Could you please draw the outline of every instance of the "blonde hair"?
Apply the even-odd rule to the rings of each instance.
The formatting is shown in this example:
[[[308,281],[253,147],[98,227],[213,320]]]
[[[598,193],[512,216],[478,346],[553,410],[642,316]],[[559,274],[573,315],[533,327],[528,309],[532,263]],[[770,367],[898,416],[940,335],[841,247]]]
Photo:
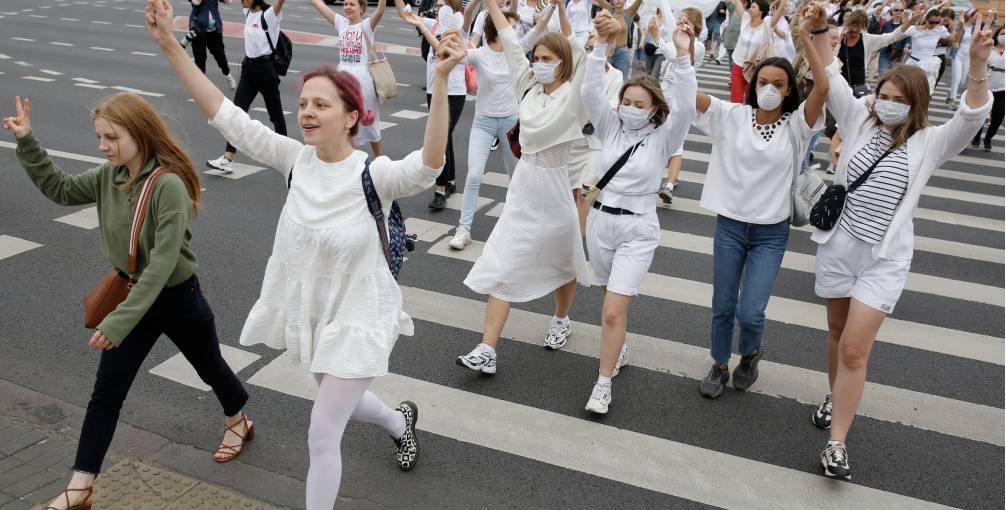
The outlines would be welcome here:
[[[662,91],[660,84],[657,79],[649,75],[638,75],[630,78],[622,84],[619,94],[619,102],[623,99],[625,91],[630,87],[637,86],[642,88],[648,92],[651,97],[652,103],[657,109],[651,119],[657,127],[662,125],[666,120],[670,112],[669,106],[664,97]]]
[[[695,34],[697,35],[703,30],[703,19],[702,12],[696,8],[692,7],[689,7],[682,10],[681,14],[685,16],[691,23],[694,27]]]
[[[193,203],[193,212],[197,214],[201,198],[201,190],[199,178],[192,161],[171,134],[153,107],[145,100],[137,95],[129,93],[120,93],[107,98],[92,111],[92,119],[103,118],[109,122],[125,129],[136,142],[140,153],[146,163],[153,156],[162,167],[181,178]],[[123,191],[131,190],[135,184],[136,176],[117,188]]]
[[[559,33],[551,32],[541,37],[532,50],[532,56],[539,45],[543,45],[560,59],[561,63],[555,68],[555,75],[557,80],[562,81],[568,81],[572,78],[574,69],[573,64],[572,50],[569,41]]]
[[[928,111],[930,100],[928,79],[924,71],[917,67],[905,65],[899,65],[891,68],[880,78],[873,92],[878,95],[884,84],[888,82],[898,87],[911,107],[907,122],[896,127],[892,133],[891,151],[896,149],[907,141],[915,133],[929,126],[928,117]],[[878,126],[882,124],[875,110],[871,110],[870,114],[861,127],[861,131],[869,123]]]
[[[449,7],[455,12],[463,12],[462,0],[444,0],[445,4]],[[359,0],[364,2],[367,0]],[[439,8],[438,11],[439,13]]]

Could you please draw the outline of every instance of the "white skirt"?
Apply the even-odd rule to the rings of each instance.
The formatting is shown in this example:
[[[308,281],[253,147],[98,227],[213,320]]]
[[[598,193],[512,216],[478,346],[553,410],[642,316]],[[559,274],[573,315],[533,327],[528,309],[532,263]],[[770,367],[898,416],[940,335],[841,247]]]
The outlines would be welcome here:
[[[340,64],[338,70],[351,73],[360,83],[364,100],[364,109],[374,111],[375,115],[374,122],[369,126],[360,125],[355,141],[357,146],[363,145],[372,142],[377,142],[381,140],[380,125],[379,101],[372,75],[367,65],[350,65]]]
[[[463,283],[476,292],[490,295],[506,302],[525,302],[539,298],[576,279],[585,286],[589,286],[589,274],[581,237],[577,210],[571,193],[568,168],[565,163],[569,153],[569,142],[532,154],[525,154],[518,163],[508,189],[505,208],[487,242],[483,252]]]

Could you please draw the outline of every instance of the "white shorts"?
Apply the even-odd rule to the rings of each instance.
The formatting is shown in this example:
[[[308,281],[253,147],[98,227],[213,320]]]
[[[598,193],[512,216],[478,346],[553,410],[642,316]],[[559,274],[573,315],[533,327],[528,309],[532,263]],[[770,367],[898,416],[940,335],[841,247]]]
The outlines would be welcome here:
[[[586,228],[586,241],[590,262],[594,275],[594,283],[606,287],[608,291],[627,296],[636,296],[650,267],[656,249],[660,240],[660,227],[656,212],[634,215],[614,215],[591,208],[588,214]]]
[[[858,240],[836,224],[836,231],[826,243],[819,245],[816,258],[816,278],[815,291],[818,296],[825,298],[843,298],[850,297],[884,313],[891,314],[904,288],[911,261],[894,261],[872,258],[872,251],[874,244]]]

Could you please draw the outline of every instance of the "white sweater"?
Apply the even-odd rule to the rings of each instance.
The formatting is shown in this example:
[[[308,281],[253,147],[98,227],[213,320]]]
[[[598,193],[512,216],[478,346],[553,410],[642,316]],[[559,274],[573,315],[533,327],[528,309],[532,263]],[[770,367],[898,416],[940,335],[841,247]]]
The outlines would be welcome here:
[[[926,127],[913,134],[906,142],[908,156],[909,176],[908,188],[901,202],[896,208],[892,219],[881,241],[874,245],[873,258],[900,261],[913,259],[913,218],[922,190],[935,169],[964,149],[991,111],[993,101],[992,94],[986,91],[989,100],[979,109],[969,109],[963,95],[960,107],[951,120],[943,125]],[[862,149],[876,133],[880,127],[872,123],[863,125],[871,111],[867,98],[855,99],[850,87],[842,76],[837,58],[826,70],[829,77],[830,87],[826,102],[827,108],[834,116],[845,147],[840,156],[835,177],[835,184],[848,185],[847,172],[851,157]],[[836,229],[826,231],[815,229],[812,235],[813,240],[822,244],[828,241]]]
[[[595,43],[594,51],[588,57],[587,69],[582,87],[583,102],[602,142],[598,172],[601,177],[629,149],[641,140],[646,139],[602,191],[598,199],[605,205],[627,209],[639,214],[655,211],[654,194],[660,190],[662,171],[668,160],[683,142],[689,127],[688,119],[694,117],[697,86],[689,55],[676,58],[674,86],[662,92],[670,103],[672,115],[658,128],[652,121],[640,129],[626,129],[618,116],[612,111],[608,98],[604,93],[604,68],[608,45]]]
[[[864,62],[864,72],[868,77],[868,70],[873,53],[879,51],[885,47],[907,37],[907,35],[898,28],[893,31],[882,35],[871,34],[866,31],[862,31],[860,36],[863,40]],[[833,54],[837,57],[843,44],[838,44],[833,50]]]

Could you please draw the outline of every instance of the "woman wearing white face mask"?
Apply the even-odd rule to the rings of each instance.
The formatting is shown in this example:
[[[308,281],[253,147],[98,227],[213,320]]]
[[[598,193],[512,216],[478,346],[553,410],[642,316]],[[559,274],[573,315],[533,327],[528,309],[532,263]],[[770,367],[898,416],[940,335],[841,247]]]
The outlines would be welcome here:
[[[688,120],[694,116],[694,100],[697,87],[689,53],[690,36],[679,28],[673,34],[675,49],[675,79],[672,88],[661,91],[660,84],[653,76],[634,76],[622,85],[617,115],[611,111],[607,97],[603,94],[604,60],[608,44],[615,42],[619,24],[605,16],[596,22],[599,40],[589,58],[582,90],[583,102],[602,142],[598,185],[602,190],[587,218],[587,245],[596,283],[600,284],[605,294],[602,316],[602,332],[599,376],[586,406],[588,412],[606,414],[611,400],[611,379],[627,361],[625,342],[627,308],[643,282],[660,239],[660,226],[657,218],[654,194],[659,190],[664,164],[683,142],[689,126]],[[668,107],[665,95],[672,99],[673,107]],[[674,114],[673,121],[668,115],[672,110]]]
[[[845,440],[864,390],[867,363],[873,343],[886,315],[892,312],[904,287],[913,254],[913,218],[922,190],[935,169],[964,149],[972,133],[980,127],[992,107],[987,63],[992,46],[991,31],[975,31],[970,51],[969,84],[963,103],[952,119],[942,126],[930,126],[927,119],[930,99],[927,75],[914,66],[895,66],[877,82],[875,107],[871,108],[866,99],[856,99],[829,51],[826,39],[813,40],[824,61],[831,88],[827,98],[827,107],[834,115],[844,142],[835,177],[835,184],[852,187],[829,230],[815,229],[811,239],[819,243],[816,260],[816,294],[827,299],[828,333],[827,356],[830,393],[811,419],[817,426],[830,429],[830,441],[820,457],[827,476],[851,478]],[[811,17],[814,28],[826,26],[824,16],[817,12]],[[824,226],[812,217],[813,224]]]
[[[533,64],[529,64],[515,32],[495,2],[487,2],[494,25],[507,27],[499,31],[519,106],[519,137],[521,156],[507,190],[506,206],[478,259],[463,283],[476,292],[489,295],[482,343],[469,353],[456,359],[458,365],[490,375],[496,372],[496,347],[512,303],[536,299],[554,291],[556,303],[555,313],[544,343],[545,348],[556,349],[563,347],[571,330],[568,314],[578,282],[590,285],[576,208],[569,178],[568,160],[571,142],[582,136],[582,128],[588,119],[580,96],[586,57],[567,20],[563,2],[552,0],[557,6],[563,35],[552,33],[544,35],[533,48]]]
[[[713,260],[714,268],[711,337],[711,353],[714,363],[708,375],[700,384],[700,393],[710,399],[720,396],[731,376],[728,370],[735,320],[740,326],[739,353],[743,356],[733,374],[733,386],[738,389],[748,389],[758,377],[758,363],[762,357],[766,307],[788,242],[794,160],[802,160],[810,140],[824,125],[823,105],[828,88],[827,82],[816,84],[804,103],[800,102],[795,75],[789,62],[777,56],[764,60],[757,68],[747,94],[746,104],[729,103],[699,92],[697,96],[697,113],[694,125],[714,139],[700,204],[704,208],[717,213]],[[814,76],[823,76],[824,69],[814,48],[807,48],[806,57]],[[809,36],[802,39],[805,47],[810,46]],[[827,26],[820,37],[827,39]]]

